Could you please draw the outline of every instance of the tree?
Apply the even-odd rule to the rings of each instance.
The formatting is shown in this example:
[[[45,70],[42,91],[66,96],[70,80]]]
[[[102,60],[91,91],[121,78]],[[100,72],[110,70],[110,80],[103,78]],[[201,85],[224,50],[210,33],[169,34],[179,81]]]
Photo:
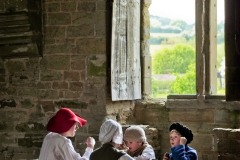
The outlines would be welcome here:
[[[174,94],[195,94],[196,92],[196,78],[195,63],[189,65],[187,72],[183,75],[177,75],[177,76],[176,80],[172,83],[170,89],[171,87],[170,92]]]
[[[181,20],[176,20],[172,22],[171,25],[177,27],[181,28],[181,30],[185,30],[186,29],[188,25],[185,21]]]
[[[176,46],[169,48],[165,48],[157,52],[153,55],[153,73],[156,74],[163,74],[182,73],[186,73],[187,70],[189,65],[195,62],[195,53],[194,48],[188,45],[176,45]]]

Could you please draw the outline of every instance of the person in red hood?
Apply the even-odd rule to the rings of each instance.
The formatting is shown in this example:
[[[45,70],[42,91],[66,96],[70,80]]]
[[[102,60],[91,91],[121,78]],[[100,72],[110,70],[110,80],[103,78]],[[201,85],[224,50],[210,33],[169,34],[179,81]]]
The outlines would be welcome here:
[[[86,147],[85,152],[82,157],[79,153],[78,154],[75,150],[70,139],[67,137],[74,137],[78,128],[84,126],[87,122],[88,121],[84,119],[78,115],[68,108],[61,108],[48,122],[47,127],[47,131],[49,131],[49,133],[45,136],[40,152],[39,160],[88,160],[93,150],[95,143],[95,139],[91,137],[88,137],[86,141],[87,149]]]

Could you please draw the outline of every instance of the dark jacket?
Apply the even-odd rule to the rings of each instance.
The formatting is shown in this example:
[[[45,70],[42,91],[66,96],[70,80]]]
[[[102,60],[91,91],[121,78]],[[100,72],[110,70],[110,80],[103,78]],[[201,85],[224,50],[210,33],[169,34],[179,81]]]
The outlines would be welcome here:
[[[92,152],[92,154],[90,156],[90,160],[117,160],[126,153],[117,149],[109,143],[105,143],[107,144],[103,144],[102,147],[99,148]]]

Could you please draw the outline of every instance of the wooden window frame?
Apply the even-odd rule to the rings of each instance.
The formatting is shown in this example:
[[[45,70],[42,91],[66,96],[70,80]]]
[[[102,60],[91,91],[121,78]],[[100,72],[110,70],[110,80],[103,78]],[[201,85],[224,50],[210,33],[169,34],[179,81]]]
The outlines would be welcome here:
[[[228,101],[240,101],[240,35],[240,12],[238,11],[240,6],[240,2],[237,0],[225,0],[225,63],[225,73],[226,71],[225,88],[226,88],[225,95],[216,95],[217,89],[217,22],[217,0],[195,0],[195,4],[196,10],[195,14],[196,18],[196,81],[196,95],[169,95],[166,99],[196,99],[200,100],[211,99],[220,99]],[[148,86],[152,84],[148,81],[148,77],[143,77],[143,82],[148,82],[143,84],[143,91],[147,91],[145,97],[149,97],[150,91]],[[148,75],[151,70],[149,70],[149,63],[143,63],[143,75]],[[149,62],[143,55],[147,55],[146,53],[142,55],[142,61]],[[144,20],[143,25],[144,27]]]

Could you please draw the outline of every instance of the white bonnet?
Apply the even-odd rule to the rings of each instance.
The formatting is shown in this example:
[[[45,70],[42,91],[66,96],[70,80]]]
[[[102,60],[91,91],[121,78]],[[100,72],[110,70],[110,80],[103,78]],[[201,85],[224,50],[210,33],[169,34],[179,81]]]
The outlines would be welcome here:
[[[106,120],[103,124],[102,124],[100,128],[99,139],[100,142],[105,143],[111,142],[111,141],[117,144],[122,144],[123,140],[123,136],[122,127],[119,123],[111,119]]]

